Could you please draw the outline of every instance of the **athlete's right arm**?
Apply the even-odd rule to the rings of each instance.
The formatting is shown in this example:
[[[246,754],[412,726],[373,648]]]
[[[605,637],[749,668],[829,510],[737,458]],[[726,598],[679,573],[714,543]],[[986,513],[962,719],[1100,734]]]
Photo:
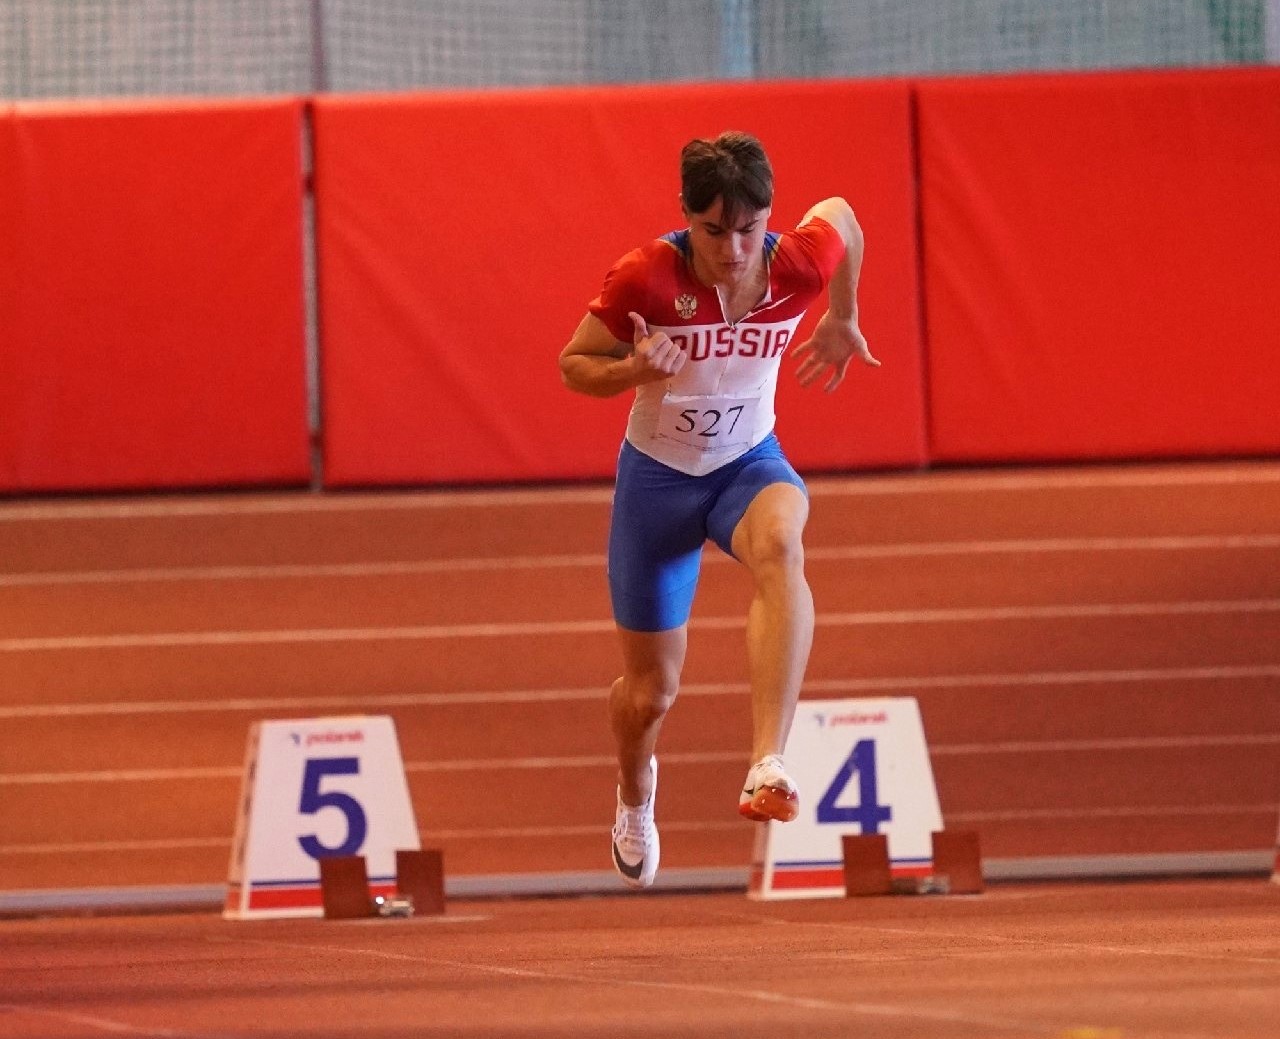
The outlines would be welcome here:
[[[587,313],[559,357],[562,380],[571,390],[597,397],[610,397],[643,384],[669,378],[678,372],[685,362],[685,353],[662,331],[650,334],[643,318],[635,312],[630,314],[635,330],[632,344],[618,341],[599,317]]]

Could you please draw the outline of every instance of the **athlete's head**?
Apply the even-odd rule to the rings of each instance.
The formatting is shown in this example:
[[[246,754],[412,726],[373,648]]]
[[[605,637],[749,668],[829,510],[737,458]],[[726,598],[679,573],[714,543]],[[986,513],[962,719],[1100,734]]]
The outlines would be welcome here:
[[[773,190],[772,169],[759,141],[749,134],[729,130],[713,140],[697,139],[686,145],[681,153],[682,203],[690,228],[690,244],[695,275],[706,284],[738,285],[751,283],[758,278]]]
[[[727,131],[712,139],[695,139],[686,144],[681,153],[681,198],[686,214],[705,213],[719,197],[722,203],[720,215],[725,222],[735,223],[743,216],[771,208],[773,192],[773,171],[761,143],[752,135],[739,131]]]

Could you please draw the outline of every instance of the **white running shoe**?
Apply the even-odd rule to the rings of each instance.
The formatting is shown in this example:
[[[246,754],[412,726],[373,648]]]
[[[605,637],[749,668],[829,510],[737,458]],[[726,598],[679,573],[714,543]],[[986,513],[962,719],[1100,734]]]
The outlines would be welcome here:
[[[614,826],[612,832],[612,855],[614,866],[627,884],[632,887],[643,888],[651,886],[658,867],[660,852],[659,836],[654,820],[654,803],[656,798],[657,770],[656,756],[650,758],[650,767],[653,779],[650,796],[644,805],[635,807],[624,804],[619,792]]]
[[[752,766],[748,773],[740,799],[739,811],[745,818],[755,821],[774,821],[787,822],[795,819],[799,812],[798,794],[794,783],[785,772],[780,755],[769,755]]]

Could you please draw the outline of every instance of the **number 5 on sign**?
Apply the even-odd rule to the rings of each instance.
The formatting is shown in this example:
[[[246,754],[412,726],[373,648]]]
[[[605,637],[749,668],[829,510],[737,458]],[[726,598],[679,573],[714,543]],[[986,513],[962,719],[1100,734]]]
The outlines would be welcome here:
[[[789,824],[759,823],[749,895],[761,899],[835,897],[844,895],[842,836],[849,834],[884,834],[888,841],[892,872],[899,877],[929,873],[933,832],[942,829],[942,820],[918,706],[915,698],[895,698],[807,701],[800,702],[784,754],[788,771],[801,793],[801,815]]]
[[[393,721],[388,717],[346,717],[302,720],[257,722],[251,727],[224,916],[235,919],[323,915],[319,884],[319,858],[362,854],[366,859],[373,894],[395,891],[395,851],[421,848]]]

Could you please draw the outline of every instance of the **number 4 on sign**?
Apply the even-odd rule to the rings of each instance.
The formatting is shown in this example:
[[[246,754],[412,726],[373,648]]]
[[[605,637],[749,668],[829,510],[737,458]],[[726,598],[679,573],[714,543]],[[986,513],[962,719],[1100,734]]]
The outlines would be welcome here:
[[[879,803],[877,790],[876,743],[871,738],[858,741],[817,805],[817,822],[822,823],[856,823],[864,834],[877,834],[881,823],[889,822],[892,818],[892,808]],[[855,774],[858,778],[858,799],[855,805],[840,804],[840,799]]]

